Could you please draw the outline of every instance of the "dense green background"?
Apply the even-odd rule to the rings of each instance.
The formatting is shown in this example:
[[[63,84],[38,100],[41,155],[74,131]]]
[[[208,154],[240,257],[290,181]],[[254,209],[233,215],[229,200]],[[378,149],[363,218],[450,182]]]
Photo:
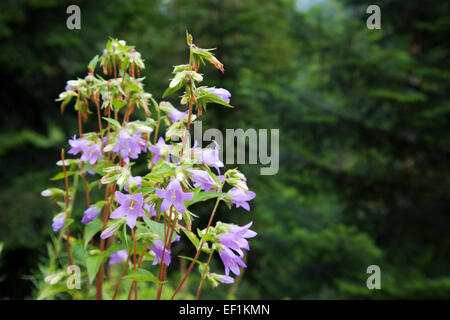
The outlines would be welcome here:
[[[231,296],[250,299],[353,298],[450,298],[450,180],[449,176],[450,62],[448,43],[450,28],[449,4],[444,1],[376,1],[382,11],[382,30],[366,29],[366,7],[374,2],[359,1],[225,0],[108,1],[4,0],[0,2],[0,105],[0,240],[4,246],[0,262],[0,298],[33,298],[33,285],[26,277],[36,273],[38,264],[46,256],[46,243],[50,240],[53,208],[39,193],[50,184],[49,178],[55,174],[59,150],[76,130],[76,118],[72,109],[61,116],[55,99],[63,89],[66,81],[83,75],[90,58],[100,53],[110,35],[137,46],[146,61],[146,88],[159,100],[170,78],[171,66],[186,61],[185,30],[189,30],[203,48],[214,47],[226,70],[224,77],[211,68],[206,68],[207,84],[230,89],[234,110],[210,106],[203,120],[204,127],[233,128],[280,128],[280,172],[274,176],[259,176],[259,166],[242,166],[256,195],[250,214],[239,210],[218,212],[220,219],[242,223],[252,220],[259,236],[252,240],[247,269],[239,287]],[[82,29],[71,31],[66,28],[66,7],[74,2],[82,8]],[[380,265],[382,272],[382,289],[375,292],[366,288],[366,267],[372,264]],[[213,290],[207,285],[203,298],[226,298],[228,287]]]

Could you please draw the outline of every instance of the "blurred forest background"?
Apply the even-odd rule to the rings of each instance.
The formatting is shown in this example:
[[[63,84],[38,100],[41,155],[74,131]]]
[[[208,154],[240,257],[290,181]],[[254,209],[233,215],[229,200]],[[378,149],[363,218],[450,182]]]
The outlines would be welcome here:
[[[450,67],[449,47],[450,31],[449,3],[442,1],[381,1],[207,0],[118,0],[76,1],[54,0],[2,0],[0,4],[0,109],[0,293],[0,297],[15,299],[34,298],[35,290],[30,278],[46,258],[46,244],[52,235],[51,224],[54,208],[39,192],[53,184],[49,179],[56,174],[59,151],[76,131],[76,114],[70,107],[62,117],[56,99],[68,80],[84,75],[90,58],[101,53],[109,37],[124,39],[142,53],[146,63],[146,88],[158,101],[170,81],[172,66],[186,62],[185,31],[189,30],[202,48],[217,47],[216,55],[225,65],[225,75],[206,67],[208,85],[227,88],[232,94],[233,110],[211,105],[202,120],[204,128],[280,128],[280,172],[274,176],[259,176],[259,165],[242,165],[242,171],[248,176],[250,188],[257,193],[250,213],[237,209],[220,211],[218,218],[242,224],[252,220],[259,236],[252,240],[247,269],[238,288],[223,286],[215,291],[207,285],[201,298],[276,299],[346,299],[351,298],[384,299],[450,298],[450,177],[449,173]],[[366,7],[375,3],[381,7],[381,30],[366,29]],[[366,268],[373,263],[381,267],[382,290],[368,290]],[[81,30],[68,30],[66,9],[72,3],[81,7]]]

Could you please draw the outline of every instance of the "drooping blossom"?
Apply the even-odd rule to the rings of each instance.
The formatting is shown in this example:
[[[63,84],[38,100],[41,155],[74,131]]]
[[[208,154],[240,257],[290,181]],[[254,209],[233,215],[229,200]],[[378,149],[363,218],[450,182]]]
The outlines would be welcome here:
[[[113,224],[105,229],[106,230],[103,230],[100,236],[101,239],[106,239],[112,236],[117,231],[120,226],[120,224],[119,223],[115,223]]]
[[[193,180],[195,189],[201,185],[201,189],[208,192],[212,190],[210,189],[217,186],[217,185],[216,181],[212,178],[210,174],[206,171],[194,169],[191,169],[188,171],[191,179]]]
[[[165,190],[164,189],[156,188],[156,194],[159,198],[164,199],[161,205],[160,209],[164,212],[168,211],[171,208],[172,204],[179,213],[184,213],[186,209],[185,206],[184,201],[188,201],[192,199],[194,194],[192,192],[188,193],[183,191],[180,184],[178,180],[175,179],[170,182]]]
[[[128,256],[128,254],[127,250],[123,249],[124,250],[120,250],[114,253],[109,256],[110,260],[109,261],[109,265],[116,264],[121,262],[125,262]]]
[[[88,162],[89,164],[94,165],[97,161],[99,159],[103,157],[100,144],[80,138],[75,140],[68,140],[72,147],[67,153],[76,154],[82,152],[80,160],[84,162]]]
[[[67,152],[74,155],[82,152],[80,159],[82,162],[87,162],[92,165],[96,163],[98,159],[103,157],[100,144],[92,141],[87,140],[83,138],[78,138],[78,140],[74,134],[74,138],[69,140],[69,144],[72,148]]]
[[[129,163],[130,159],[137,159],[139,155],[145,148],[145,140],[141,138],[141,132],[136,132],[132,135],[126,130],[122,129],[119,133],[117,144],[111,149],[114,152],[118,152],[121,156],[125,163]]]
[[[219,145],[214,139],[213,142],[216,146],[212,149],[213,148],[207,148],[203,149],[194,147],[193,149],[194,153],[194,157],[202,164],[206,164],[213,167],[220,173],[220,169],[219,168],[224,166],[223,162],[220,160],[219,155],[220,146]]]
[[[178,121],[182,119],[187,115],[188,115],[189,111],[189,110],[182,112],[178,110],[175,108],[173,108],[168,115],[169,119],[173,122],[174,122]]]
[[[167,266],[171,263],[171,252],[172,251],[167,248],[166,247],[164,251],[164,244],[162,240],[156,239],[151,246],[151,250],[154,254],[155,256],[154,260],[152,264],[155,265],[159,263],[161,259],[164,259],[163,263]],[[180,237],[178,234],[171,243],[180,241]],[[164,257],[162,257],[163,253],[165,250]]]
[[[166,155],[171,148],[172,146],[166,144],[163,137],[160,137],[158,140],[157,144],[154,145],[149,147],[149,149],[153,154],[152,163],[155,164],[162,158],[162,156]]]
[[[73,139],[69,139],[68,142],[71,147],[68,152],[69,154],[73,154],[74,155],[80,152],[83,152],[83,148],[87,146],[87,142],[85,139],[81,138],[76,138],[76,134],[75,136],[74,134]]]
[[[231,200],[229,202],[236,205],[236,208],[243,207],[245,210],[250,211],[250,207],[247,201],[254,199],[256,195],[253,191],[249,191],[247,192],[239,188],[235,187],[234,187],[228,191],[228,196]]]
[[[230,226],[229,231],[231,232],[219,234],[219,241],[224,247],[220,249],[219,255],[224,265],[225,269],[225,275],[228,276],[230,271],[237,276],[240,274],[239,266],[246,268],[246,264],[242,260],[244,254],[242,249],[249,250],[249,245],[246,239],[254,237],[258,234],[257,233],[249,229],[253,222],[251,222],[244,226]]]
[[[138,176],[132,177],[133,176],[129,176],[127,180],[129,182],[124,185],[124,187],[125,191],[129,192],[128,188],[128,184],[131,188],[135,186],[139,189],[142,188],[142,177]]]
[[[232,277],[224,275],[219,275],[218,277],[219,281],[225,284],[229,284],[234,283],[234,279]]]
[[[126,216],[128,226],[132,229],[135,227],[137,218],[138,216],[141,217],[145,216],[145,212],[143,209],[143,198],[142,193],[132,195],[124,194],[118,191],[115,192],[115,197],[120,206],[112,212],[110,217],[113,219],[117,219]]]
[[[228,103],[230,102],[231,93],[227,90],[223,88],[216,88],[212,90],[211,89],[210,93],[213,94],[217,96],[223,100]]]
[[[89,164],[94,165],[97,161],[98,159],[103,157],[103,155],[101,151],[101,147],[99,144],[95,143],[94,144],[86,146],[83,151],[84,151],[81,157],[80,156],[80,160],[85,162],[89,162]]]
[[[89,208],[84,211],[84,213],[83,217],[81,221],[84,224],[86,224],[96,219],[99,214],[101,210],[99,207],[95,206],[90,206]]]
[[[57,232],[64,226],[65,222],[65,215],[58,215],[53,219],[52,228],[54,232]]]
[[[144,203],[143,208],[149,213],[150,217],[152,217],[156,216],[157,212],[155,206],[155,205],[153,202],[152,204],[148,203]]]

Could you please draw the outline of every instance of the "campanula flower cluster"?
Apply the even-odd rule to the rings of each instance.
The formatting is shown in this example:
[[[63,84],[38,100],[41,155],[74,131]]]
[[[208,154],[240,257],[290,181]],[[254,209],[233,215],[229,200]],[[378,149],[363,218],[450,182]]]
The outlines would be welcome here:
[[[205,79],[198,67],[207,63],[224,73],[223,64],[214,56],[211,49],[203,49],[195,45],[191,35],[187,33],[187,42],[189,49],[189,64],[175,66],[163,98],[181,96],[179,108],[166,101],[157,102],[152,95],[144,90],[142,72],[146,68],[141,54],[123,40],[110,39],[101,55],[91,60],[85,77],[69,81],[57,100],[61,102],[61,112],[73,103],[78,122],[77,132],[68,141],[67,153],[63,149],[58,164],[62,170],[52,179],[61,181],[62,188],[49,188],[40,194],[52,198],[59,211],[53,218],[52,230],[60,235],[55,241],[55,248],[60,248],[58,241],[65,241],[66,254],[58,259],[61,269],[67,264],[78,264],[84,267],[87,289],[81,295],[86,298],[94,290],[96,299],[102,299],[105,288],[114,288],[110,296],[115,300],[117,295],[137,299],[141,288],[153,282],[157,289],[155,299],[160,299],[165,285],[169,282],[173,289],[172,299],[179,293],[192,269],[198,266],[201,276],[198,295],[205,279],[215,286],[220,283],[231,284],[247,265],[244,261],[245,251],[251,250],[248,240],[258,234],[250,229],[252,222],[242,226],[215,221],[217,208],[224,203],[243,212],[251,210],[249,202],[257,196],[248,187],[246,177],[236,169],[227,170],[220,157],[220,145],[214,140],[213,147],[203,148],[195,143],[192,147],[189,137],[189,128],[206,110],[207,105],[213,107],[219,105],[231,108],[231,93],[223,88],[208,87],[203,84]],[[190,265],[181,279],[168,277],[175,252]],[[192,231],[199,214],[198,208],[208,201],[214,201],[213,209],[208,216],[197,221],[210,221],[202,230]],[[212,255],[223,263],[222,273],[212,273],[210,263]],[[177,242],[191,242],[196,253],[192,259],[179,251],[188,249]],[[99,127],[95,132],[83,132],[86,121]],[[119,272],[109,272],[116,265],[121,265]],[[52,271],[59,274],[58,264],[54,264]]]

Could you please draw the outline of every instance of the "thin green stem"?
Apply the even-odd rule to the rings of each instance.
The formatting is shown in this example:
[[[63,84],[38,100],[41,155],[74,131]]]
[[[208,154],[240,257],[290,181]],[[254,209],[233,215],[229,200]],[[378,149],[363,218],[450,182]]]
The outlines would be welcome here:
[[[171,300],[173,300],[176,295],[179,291],[183,285],[194,266],[202,250],[204,243],[205,242],[203,238],[202,239],[197,250],[196,254],[184,276],[172,295]],[[205,234],[207,234],[211,225],[212,222],[219,203],[222,197],[218,197],[212,212],[206,229]],[[225,181],[225,178],[224,181],[221,186],[218,192],[221,192]]]
[[[198,300],[201,292],[203,283],[211,260],[214,252],[215,251],[211,249],[211,252],[209,256],[202,275],[197,292],[195,300]]]

